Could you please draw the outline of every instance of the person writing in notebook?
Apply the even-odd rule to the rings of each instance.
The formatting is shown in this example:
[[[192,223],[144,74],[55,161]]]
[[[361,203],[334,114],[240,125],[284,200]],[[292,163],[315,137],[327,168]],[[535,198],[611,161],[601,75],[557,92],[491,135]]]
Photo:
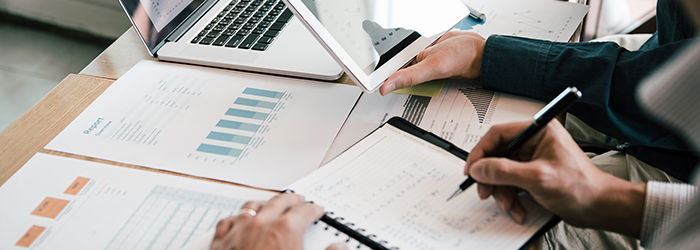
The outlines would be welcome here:
[[[516,222],[526,221],[526,214],[518,199],[520,191],[525,190],[540,204],[574,226],[606,230],[641,239],[642,246],[663,249],[697,249],[700,243],[700,197],[694,197],[698,187],[686,184],[650,181],[645,183],[630,182],[601,171],[586,156],[559,122],[555,120],[508,158],[488,158],[529,125],[529,123],[515,123],[493,127],[474,148],[467,160],[465,172],[478,181],[477,191],[482,199],[493,197],[502,209],[508,212]],[[700,153],[700,105],[696,98],[700,93],[700,42],[695,42],[691,48],[685,51],[680,57],[647,80],[637,92],[640,101],[647,111],[670,127],[677,128],[693,146],[696,153]],[[700,2],[692,1],[690,5],[700,14]],[[695,185],[700,184],[696,168]]]
[[[508,158],[488,158],[531,123],[525,122],[494,126],[477,145],[467,159],[465,172],[476,179],[479,196],[483,199],[493,197],[501,208],[509,213],[516,222],[527,221],[526,212],[520,204],[518,198],[523,190],[528,192],[538,203],[572,225],[607,230],[641,239],[644,246],[654,249],[695,249],[700,242],[700,197],[694,197],[697,188],[688,184],[655,182],[639,183],[630,182],[601,171],[587,157],[560,123],[556,119]],[[244,205],[239,215],[222,220],[218,225],[211,249],[302,249],[303,234],[306,228],[323,214],[322,208],[305,202],[303,197],[284,193],[266,202],[249,202]],[[681,132],[695,147],[695,152],[700,152],[700,103],[695,100],[700,94],[700,85],[696,84],[700,76],[700,41],[679,59],[648,80],[638,93],[647,111]],[[344,243],[331,245],[328,249],[348,249]],[[693,4],[700,14],[700,1]]]
[[[595,144],[606,153],[598,155],[589,154],[597,167],[631,181],[642,182],[649,180],[672,181],[689,181],[692,170],[699,160],[693,153],[691,147],[677,135],[656,121],[647,117],[635,100],[634,92],[645,77],[671,58],[675,52],[695,41],[695,26],[678,1],[660,0],[657,4],[657,20],[658,32],[637,50],[631,51],[610,42],[568,43],[558,43],[517,37],[494,35],[485,40],[477,34],[465,31],[449,32],[434,45],[421,52],[413,65],[398,71],[388,78],[380,89],[381,94],[386,95],[392,91],[434,79],[453,77],[480,80],[484,88],[548,101],[568,86],[576,86],[584,93],[583,98],[568,111],[593,129],[603,133],[576,130],[576,126],[587,127],[576,123],[574,119],[567,119],[567,128],[580,140],[581,136],[602,138]],[[576,246],[591,248],[637,249],[639,243],[634,239],[600,231],[582,230],[561,223],[545,235],[556,248],[570,248]],[[618,144],[612,151],[605,152],[612,148],[611,141]],[[583,239],[584,244],[573,243]]]

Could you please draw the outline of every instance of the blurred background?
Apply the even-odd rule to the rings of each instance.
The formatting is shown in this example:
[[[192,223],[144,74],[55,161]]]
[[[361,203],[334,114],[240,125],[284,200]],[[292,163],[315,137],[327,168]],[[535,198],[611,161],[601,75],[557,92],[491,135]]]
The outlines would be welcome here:
[[[38,101],[66,76],[71,73],[77,73],[88,64],[131,26],[117,0],[0,0],[0,132],[6,128]],[[656,29],[654,16],[656,0],[588,0],[591,9],[584,23],[580,41],[586,41],[611,34],[630,33],[653,33]]]

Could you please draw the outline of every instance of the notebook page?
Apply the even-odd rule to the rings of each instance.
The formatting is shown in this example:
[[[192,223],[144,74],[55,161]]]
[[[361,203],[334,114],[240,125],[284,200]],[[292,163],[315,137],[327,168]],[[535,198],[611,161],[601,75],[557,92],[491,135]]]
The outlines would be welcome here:
[[[475,185],[450,202],[446,202],[449,193],[464,180],[463,169],[465,162],[444,150],[386,124],[332,161],[315,172],[292,184],[290,188],[339,216],[372,234],[377,235],[377,240],[387,240],[388,245],[405,249],[518,249],[550,218],[550,214],[527,200],[523,200],[529,219],[522,226],[513,222],[507,214],[499,208],[493,199],[482,201],[478,198]],[[313,237],[307,236],[306,241],[313,241]]]

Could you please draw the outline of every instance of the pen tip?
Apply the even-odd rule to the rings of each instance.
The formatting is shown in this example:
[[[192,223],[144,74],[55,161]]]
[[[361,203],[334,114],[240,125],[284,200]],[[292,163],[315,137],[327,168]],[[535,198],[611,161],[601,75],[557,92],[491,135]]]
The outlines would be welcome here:
[[[450,200],[462,192],[462,191],[459,187],[455,189],[450,195],[447,199],[446,201],[449,201]]]

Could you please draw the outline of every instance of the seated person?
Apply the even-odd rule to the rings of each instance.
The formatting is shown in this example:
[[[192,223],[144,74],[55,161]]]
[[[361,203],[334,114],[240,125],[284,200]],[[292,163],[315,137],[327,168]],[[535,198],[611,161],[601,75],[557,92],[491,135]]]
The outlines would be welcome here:
[[[678,1],[660,0],[657,4],[657,31],[639,50],[630,51],[611,42],[561,43],[508,36],[494,35],[485,40],[477,34],[463,31],[446,33],[437,43],[418,54],[414,64],[393,74],[379,90],[384,96],[394,90],[435,79],[454,77],[480,80],[484,88],[534,98],[545,102],[551,100],[562,90],[569,86],[575,86],[583,92],[583,98],[568,111],[577,118],[567,119],[567,127],[576,127],[572,120],[579,119],[594,129],[603,133],[602,137],[614,143],[598,145],[608,147],[599,149],[600,155],[588,154],[594,164],[605,171],[632,182],[645,182],[652,180],[671,182],[689,182],[692,170],[700,161],[688,144],[664,126],[644,115],[635,98],[635,91],[645,77],[662,65],[678,51],[695,40],[695,27]],[[564,222],[545,234],[543,249],[577,249],[581,248],[636,249],[641,248],[639,240],[607,232],[574,228]],[[571,130],[572,135],[591,134],[580,130]]]
[[[644,246],[661,249],[694,249],[700,244],[700,225],[697,214],[700,210],[700,199],[694,199],[695,187],[689,185],[657,182],[637,183],[624,180],[599,170],[585,155],[558,121],[553,121],[547,127],[508,159],[486,157],[530,124],[518,123],[496,126],[484,136],[467,160],[465,171],[480,182],[476,188],[483,199],[493,196],[497,203],[517,221],[525,220],[522,207],[515,198],[520,190],[527,190],[537,202],[572,225],[606,230],[641,239]],[[322,208],[304,202],[303,197],[285,193],[266,202],[250,202],[243,206],[259,213],[246,213],[225,219],[218,224],[211,249],[302,249],[304,230],[315,220],[319,219],[323,213]],[[681,58],[652,77],[640,92],[647,109],[681,131],[695,147],[694,152],[700,150],[700,102],[695,101],[700,94],[700,85],[696,84],[700,76],[700,43],[696,43],[691,49],[685,52]],[[696,23],[700,23],[700,1],[685,0],[695,13]],[[344,243],[331,245],[328,249],[348,249]],[[640,116],[647,116],[641,113],[644,107],[639,107]]]
[[[604,172],[595,167],[559,122],[554,120],[543,130],[525,144],[508,158],[488,158],[531,123],[525,122],[494,126],[475,147],[466,162],[465,171],[478,181],[478,194],[483,199],[493,197],[501,208],[509,213],[516,222],[526,221],[524,210],[517,198],[521,191],[525,190],[541,205],[572,225],[607,230],[641,239],[644,245],[662,249],[695,249],[700,242],[700,222],[697,215],[700,210],[700,197],[693,198],[696,188],[686,184],[653,182],[643,183],[629,182]],[[283,194],[264,202],[248,202],[241,211],[252,210],[257,212],[244,212],[239,215],[222,220],[218,225],[211,249],[302,249],[304,231],[314,220],[318,220],[323,214],[323,208],[305,202],[303,197],[291,194]],[[700,102],[695,101],[700,94],[700,85],[696,84],[700,76],[700,43],[696,43],[684,55],[648,80],[639,92],[646,109],[683,133],[696,148],[695,152],[700,152]],[[328,246],[328,249],[348,249],[344,242]],[[700,2],[693,4],[700,12]]]
[[[508,36],[494,35],[485,40],[477,34],[464,31],[446,33],[434,46],[428,48],[417,55],[415,64],[399,71],[389,77],[379,91],[384,95],[394,90],[435,79],[452,77],[474,79],[480,79],[484,88],[533,98],[547,102],[568,86],[577,86],[584,94],[582,99],[568,111],[586,124],[608,136],[626,143],[614,149],[632,155],[642,162],[660,169],[676,179],[687,182],[693,168],[698,162],[698,157],[692,154],[690,147],[668,129],[643,115],[634,96],[634,91],[645,77],[673,56],[675,52],[695,40],[695,28],[678,1],[662,0],[657,3],[657,21],[658,31],[638,51],[630,51],[611,42],[561,43]]]

